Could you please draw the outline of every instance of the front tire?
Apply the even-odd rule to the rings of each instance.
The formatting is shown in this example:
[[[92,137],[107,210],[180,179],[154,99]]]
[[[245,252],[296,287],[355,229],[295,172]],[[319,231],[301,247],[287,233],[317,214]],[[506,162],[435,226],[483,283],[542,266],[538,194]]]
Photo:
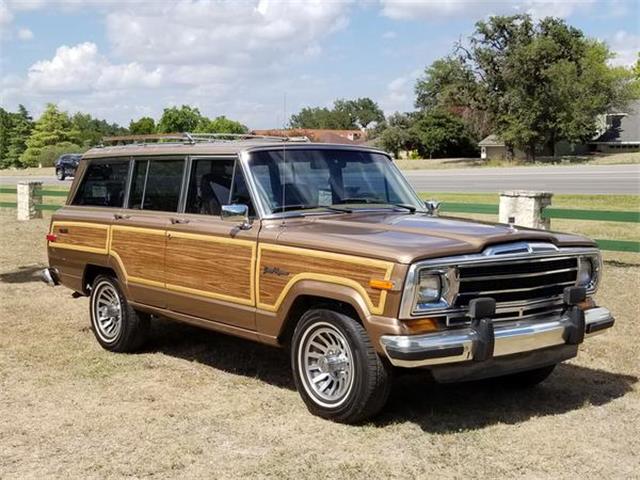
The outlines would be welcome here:
[[[56,176],[58,180],[63,181],[65,180],[66,176],[64,169],[65,168],[57,168],[56,171]]]
[[[291,353],[293,375],[297,389],[310,412],[320,417],[343,423],[359,423],[379,412],[387,401],[390,387],[390,369],[379,356],[373,347],[365,330],[357,321],[346,315],[323,309],[314,309],[306,312],[300,320],[293,334]]]
[[[134,310],[129,304],[116,278],[110,276],[100,275],[93,282],[90,299],[90,317],[93,332],[98,342],[104,349],[114,352],[132,352],[138,350],[147,338],[150,320],[149,315]]]

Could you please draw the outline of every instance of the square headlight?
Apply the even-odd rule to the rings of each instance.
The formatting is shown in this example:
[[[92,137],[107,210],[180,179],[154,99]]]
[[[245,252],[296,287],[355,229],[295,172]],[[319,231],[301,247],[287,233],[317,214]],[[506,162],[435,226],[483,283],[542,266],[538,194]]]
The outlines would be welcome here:
[[[417,304],[428,304],[437,303],[440,299],[442,295],[442,291],[443,281],[440,273],[433,273],[427,271],[421,272],[417,287],[416,298]]]

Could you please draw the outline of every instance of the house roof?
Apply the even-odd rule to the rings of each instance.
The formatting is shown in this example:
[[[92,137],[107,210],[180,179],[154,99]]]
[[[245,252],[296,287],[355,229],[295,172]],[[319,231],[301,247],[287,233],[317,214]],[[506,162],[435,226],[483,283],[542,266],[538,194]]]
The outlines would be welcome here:
[[[640,143],[640,100],[636,100],[630,104],[628,111],[624,113],[612,113],[608,115],[610,123],[607,129],[600,135],[590,142],[593,143]]]
[[[506,146],[505,145],[504,141],[499,138],[496,134],[491,134],[479,142],[479,146],[499,146],[501,147]]]

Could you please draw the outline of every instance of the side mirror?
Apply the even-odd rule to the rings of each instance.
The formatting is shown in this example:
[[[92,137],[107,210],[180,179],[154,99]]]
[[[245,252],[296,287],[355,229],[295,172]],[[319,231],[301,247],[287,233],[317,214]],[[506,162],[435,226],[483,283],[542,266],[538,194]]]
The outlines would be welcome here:
[[[243,230],[248,230],[252,226],[249,220],[249,207],[244,204],[234,204],[230,205],[223,205],[221,208],[221,220],[224,222],[233,223]]]
[[[428,200],[424,202],[426,203],[425,204],[429,215],[434,216],[438,216],[441,203],[441,202],[434,200]]]

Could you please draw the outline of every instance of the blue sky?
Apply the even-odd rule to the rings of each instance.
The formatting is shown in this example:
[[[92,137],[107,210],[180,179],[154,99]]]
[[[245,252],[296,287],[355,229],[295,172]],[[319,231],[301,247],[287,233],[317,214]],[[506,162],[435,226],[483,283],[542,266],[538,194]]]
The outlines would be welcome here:
[[[82,111],[126,125],[131,120],[147,114],[158,119],[165,105],[195,104],[207,116],[227,115],[257,129],[282,126],[285,95],[287,116],[305,106],[328,106],[337,98],[372,97],[387,113],[412,110],[414,81],[428,64],[451,51],[454,42],[472,32],[474,22],[490,15],[528,12],[537,17],[555,15],[582,29],[589,36],[606,41],[618,56],[611,62],[627,66],[634,61],[640,48],[640,0],[447,0],[433,1],[401,0],[341,1],[209,0],[0,0],[0,105],[13,111],[21,102],[37,116],[49,101],[70,112]]]

